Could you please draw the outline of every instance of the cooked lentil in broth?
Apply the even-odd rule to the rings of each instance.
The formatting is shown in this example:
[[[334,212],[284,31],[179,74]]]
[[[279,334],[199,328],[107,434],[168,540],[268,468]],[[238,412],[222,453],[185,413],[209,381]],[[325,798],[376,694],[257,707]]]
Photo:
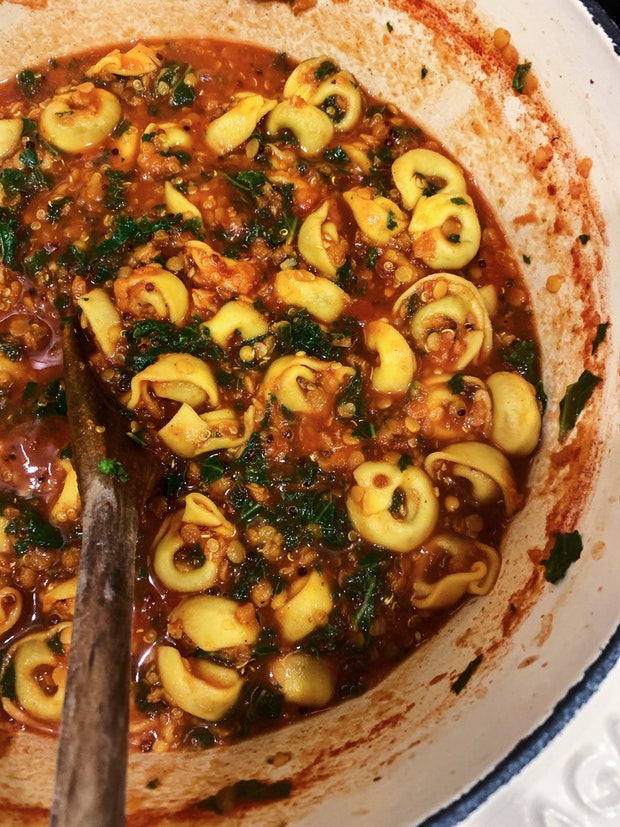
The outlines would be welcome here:
[[[328,57],[318,56],[296,66],[286,56],[239,44],[185,39],[57,59],[5,82],[0,90],[0,642],[3,652],[1,687],[5,724],[56,731],[61,709],[80,547],[80,509],[65,411],[59,327],[75,311],[91,346],[93,366],[127,413],[128,432],[160,457],[167,474],[143,513],[136,586],[131,743],[142,751],[222,743],[274,727],[363,692],[433,634],[464,599],[489,593],[498,575],[500,543],[510,517],[522,506],[528,464],[541,432],[537,355],[529,295],[507,244],[476,186],[441,147],[392,105],[374,99]],[[100,472],[123,475],[122,457],[109,457]]]

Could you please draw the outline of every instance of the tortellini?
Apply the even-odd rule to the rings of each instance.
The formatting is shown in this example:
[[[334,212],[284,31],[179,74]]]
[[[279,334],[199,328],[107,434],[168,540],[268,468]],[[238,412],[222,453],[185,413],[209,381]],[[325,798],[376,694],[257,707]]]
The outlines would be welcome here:
[[[356,222],[362,232],[373,242],[380,244],[387,244],[393,236],[407,228],[409,221],[407,214],[394,202],[382,195],[375,195],[373,189],[369,187],[358,187],[344,193],[343,198],[350,207]]]
[[[77,302],[82,314],[82,326],[89,327],[96,341],[98,348],[107,356],[113,356],[118,346],[121,336],[122,326],[122,319],[118,309],[111,299],[109,295],[103,288],[96,287],[80,297]]]
[[[491,395],[493,408],[493,421],[491,435],[492,440],[502,451],[515,456],[527,456],[535,449],[540,437],[542,421],[535,388],[518,373],[502,371],[491,374],[486,381]]]
[[[262,390],[266,397],[273,395],[285,409],[294,413],[310,414],[325,408],[332,404],[337,392],[348,378],[355,374],[354,369],[336,362],[322,360],[300,354],[280,357],[271,363],[263,379]]]
[[[148,264],[143,267],[134,269],[129,275],[116,277],[113,287],[116,305],[121,312],[129,314],[137,318],[152,318],[170,321],[176,325],[182,325],[189,313],[189,293],[183,282],[175,275],[157,264]]]
[[[165,695],[172,703],[190,714],[207,721],[216,721],[221,719],[236,702],[239,697],[244,681],[235,669],[198,658],[182,658],[181,654],[172,646],[160,645],[157,649],[157,665]]]
[[[491,350],[493,342],[493,332],[491,322],[484,302],[475,286],[463,277],[448,273],[435,273],[422,278],[400,296],[394,307],[394,312],[408,322],[414,343],[419,350],[436,358],[456,371],[461,371],[470,364],[478,365],[484,362]]]
[[[336,279],[338,270],[346,261],[346,243],[340,235],[336,223],[330,217],[331,201],[326,199],[320,207],[305,218],[299,230],[298,239],[298,248],[300,253],[309,264],[316,268],[321,273],[332,279]]]
[[[333,607],[331,591],[324,577],[315,570],[307,575],[298,579],[286,590],[280,593],[272,600],[271,607],[274,613],[274,617],[282,635],[288,642],[296,642],[302,639],[316,628],[325,624]]]
[[[131,390],[126,406],[133,410],[140,406],[150,409],[157,408],[151,396],[185,403],[196,409],[207,404],[217,406],[219,399],[219,390],[212,371],[205,361],[186,353],[169,353],[161,356],[151,365],[135,375],[131,382]]]
[[[209,331],[212,340],[221,347],[226,348],[234,334],[238,334],[244,343],[265,336],[268,332],[269,326],[264,316],[247,300],[240,299],[226,302],[211,319],[204,323],[204,327]]]
[[[164,189],[167,209],[168,213],[175,215],[181,215],[186,219],[193,219],[197,220],[199,224],[202,224],[202,215],[199,209],[182,193],[167,180],[164,185]]]
[[[371,385],[374,391],[384,394],[402,395],[407,392],[413,380],[416,369],[416,362],[415,357],[406,340],[398,330],[388,323],[382,320],[376,320],[369,323],[365,328],[366,344],[370,350],[377,353],[379,362],[371,371]]]
[[[507,515],[511,517],[520,505],[520,499],[511,465],[503,453],[496,448],[485,443],[470,441],[450,444],[442,450],[430,453],[425,460],[425,469],[432,478],[439,481],[445,476],[467,480],[470,485],[473,498],[479,503],[490,503],[503,500]]]
[[[357,123],[362,113],[362,98],[358,83],[348,71],[339,69],[326,56],[304,60],[290,74],[284,87],[284,95],[288,98],[300,98],[317,107],[324,105],[326,110],[334,124],[334,128],[339,131],[348,131]]]
[[[144,44],[138,43],[126,52],[122,52],[118,49],[114,49],[98,61],[86,72],[87,76],[99,75],[109,73],[123,77],[139,77],[155,71],[160,67],[162,62],[155,51]]]
[[[70,90],[60,93],[53,97],[43,110],[39,119],[39,128],[44,139],[61,151],[73,154],[79,153],[90,147],[100,144],[111,134],[121,120],[122,113],[120,101],[114,94],[106,89],[98,87],[88,81]]]
[[[23,125],[21,118],[0,118],[0,161],[4,158],[8,157],[14,153],[19,145],[22,134]]]
[[[331,280],[314,274],[306,270],[283,269],[276,274],[274,282],[274,290],[279,299],[290,306],[306,308],[310,314],[321,322],[330,323],[335,321],[344,311],[349,301],[349,297],[346,292]]]
[[[432,150],[421,148],[416,148],[405,153],[395,160],[392,166],[392,177],[400,194],[404,207],[411,211],[423,196],[434,196],[438,191],[458,194],[466,192],[466,182],[463,174],[459,167],[443,155]]]
[[[288,130],[294,134],[302,153],[309,156],[314,156],[321,152],[330,142],[334,133],[334,127],[331,120],[323,111],[300,98],[296,98],[292,100],[284,100],[278,103],[270,113],[266,121],[266,132],[269,137],[277,138],[283,131]]]
[[[9,649],[4,662],[4,670],[11,667],[14,671],[15,700],[3,694],[2,703],[6,712],[16,720],[44,729],[54,729],[60,720],[63,705],[72,627],[71,622],[62,622],[43,631],[33,632],[17,640]]]
[[[334,695],[335,690],[333,674],[326,662],[310,655],[300,652],[292,652],[274,660],[271,667],[274,680],[288,702],[311,708],[319,708],[327,705]]]
[[[212,500],[201,493],[191,493],[186,496],[183,506],[164,520],[153,545],[153,571],[165,587],[183,593],[198,592],[211,587],[216,581],[219,561],[225,554],[234,537],[235,529]],[[188,544],[188,535],[196,540]],[[188,526],[192,527],[191,533],[186,530]],[[186,554],[180,556],[182,549]]]
[[[435,527],[439,514],[438,499],[431,479],[423,469],[413,466],[402,471],[396,466],[386,461],[366,461],[357,467],[353,473],[354,483],[347,496],[347,508],[352,523],[361,536],[369,542],[399,553],[412,551],[426,540]]]
[[[254,422],[253,411],[250,407],[241,420],[235,411],[229,408],[220,408],[199,414],[188,403],[182,403],[178,411],[158,432],[159,437],[175,455],[184,458],[194,458],[211,451],[238,448],[245,444],[253,431]]]
[[[23,606],[23,600],[21,591],[11,586],[5,586],[0,589],[0,635],[4,635],[8,631],[13,628],[20,618]]]
[[[479,249],[481,238],[481,229],[477,214],[470,196],[466,194],[440,193],[427,198],[423,197],[418,201],[409,225],[409,231],[413,239],[415,255],[420,258],[429,266],[437,270],[463,268],[473,259]]]
[[[179,625],[183,633],[197,646],[204,651],[211,652],[232,647],[249,646],[255,644],[258,639],[260,628],[252,604],[241,604],[234,600],[214,595],[203,594],[185,598],[169,615],[171,626]]]
[[[264,98],[261,94],[249,92],[240,92],[234,97],[226,111],[207,126],[205,135],[207,144],[217,155],[224,155],[231,152],[247,140],[253,133],[258,123],[265,115],[276,107],[277,101]]]
[[[487,595],[496,582],[500,567],[500,558],[498,552],[490,546],[468,538],[451,534],[440,534],[435,536],[428,542],[416,561],[413,588],[412,604],[415,608],[443,610],[455,606],[466,594],[475,595]],[[438,579],[426,579],[427,570],[443,572]]]

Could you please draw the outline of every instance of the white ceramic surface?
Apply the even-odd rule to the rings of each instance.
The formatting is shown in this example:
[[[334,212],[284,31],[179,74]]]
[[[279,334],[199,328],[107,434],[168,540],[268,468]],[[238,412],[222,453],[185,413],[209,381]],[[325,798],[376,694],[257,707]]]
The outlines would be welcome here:
[[[353,71],[368,88],[396,100],[465,164],[500,217],[518,255],[532,256],[527,272],[538,315],[549,404],[542,448],[533,470],[531,495],[525,511],[516,519],[504,548],[504,569],[491,597],[472,603],[452,619],[442,635],[366,696],[270,738],[191,758],[191,765],[169,756],[138,756],[131,762],[131,812],[148,812],[144,824],[192,824],[174,818],[173,812],[241,777],[294,780],[294,796],[288,801],[258,808],[246,817],[222,816],[221,824],[306,825],[341,823],[359,825],[440,823],[438,812],[490,773],[524,737],[537,728],[592,663],[617,628],[620,613],[616,587],[620,579],[618,484],[620,464],[619,335],[613,323],[595,361],[587,355],[596,321],[613,321],[620,312],[620,280],[611,278],[620,258],[620,64],[610,41],[578,0],[540,0],[419,3],[355,0],[338,4],[320,0],[316,9],[294,17],[286,5],[246,0],[192,0],[172,6],[155,1],[140,9],[123,0],[106,7],[84,1],[49,0],[43,7],[0,4],[0,75],[59,52],[130,37],[214,34],[252,39],[302,58],[326,51]],[[0,760],[0,825],[46,823],[40,810],[27,816],[10,805],[44,808],[50,794],[49,743],[27,736],[16,739]],[[567,383],[577,380],[585,361],[605,378],[563,452],[557,442],[558,405]],[[542,95],[526,101],[510,91],[509,75],[491,48],[491,32],[500,25],[510,30],[514,45],[539,77]],[[539,561],[551,530],[577,530],[584,536],[584,553],[559,585],[544,584]],[[484,662],[458,697],[449,691],[454,678],[480,653]],[[536,146],[554,147],[554,159],[547,170],[535,171],[531,162]],[[545,290],[546,277],[559,272],[566,281],[558,295]],[[289,764],[274,770],[268,757],[284,749],[291,753]],[[582,176],[584,156],[594,161],[589,179]],[[586,248],[575,240],[582,232],[591,236]],[[161,780],[156,790],[147,789],[146,782],[156,776]],[[428,68],[428,82],[419,82],[421,65]],[[70,5],[73,25],[65,25]]]

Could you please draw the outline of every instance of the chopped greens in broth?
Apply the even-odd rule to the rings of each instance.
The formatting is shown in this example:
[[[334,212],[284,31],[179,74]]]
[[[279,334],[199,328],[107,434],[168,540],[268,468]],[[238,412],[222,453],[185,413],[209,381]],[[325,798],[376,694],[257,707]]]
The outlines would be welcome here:
[[[173,43],[136,43],[27,68],[0,89],[0,632],[3,723],[55,732],[61,711],[80,549],[80,503],[67,422],[59,331],[63,322],[78,317],[102,383],[125,410],[130,437],[157,456],[166,470],[142,517],[136,576],[131,744],[140,751],[208,748],[277,727],[366,691],[432,635],[463,601],[487,595],[499,575],[501,536],[523,501],[529,462],[539,442],[542,406],[536,338],[527,289],[507,243],[472,180],[441,146],[394,106],[372,98],[347,70],[323,55],[299,63],[254,47],[207,40],[183,40]],[[121,455],[101,462],[100,473],[126,477]]]

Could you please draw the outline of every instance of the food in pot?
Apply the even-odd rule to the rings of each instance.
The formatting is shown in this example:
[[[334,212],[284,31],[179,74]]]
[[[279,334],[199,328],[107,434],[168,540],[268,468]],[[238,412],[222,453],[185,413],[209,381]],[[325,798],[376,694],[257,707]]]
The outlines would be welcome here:
[[[529,460],[538,443],[543,402],[529,295],[510,250],[474,181],[428,136],[391,104],[371,98],[349,72],[324,55],[295,64],[285,56],[239,44],[187,41],[131,44],[102,53],[58,59],[5,83],[0,100],[0,229],[2,276],[0,332],[1,442],[0,624],[3,652],[1,691],[6,723],[56,731],[61,710],[80,545],[80,504],[65,413],[59,328],[77,310],[101,380],[126,411],[128,435],[158,456],[168,472],[143,514],[136,584],[131,742],[143,751],[224,743],[291,721],[363,692],[433,634],[464,600],[489,593],[501,569],[500,546],[507,523],[523,504]],[[100,471],[124,478],[123,456],[102,461]]]

